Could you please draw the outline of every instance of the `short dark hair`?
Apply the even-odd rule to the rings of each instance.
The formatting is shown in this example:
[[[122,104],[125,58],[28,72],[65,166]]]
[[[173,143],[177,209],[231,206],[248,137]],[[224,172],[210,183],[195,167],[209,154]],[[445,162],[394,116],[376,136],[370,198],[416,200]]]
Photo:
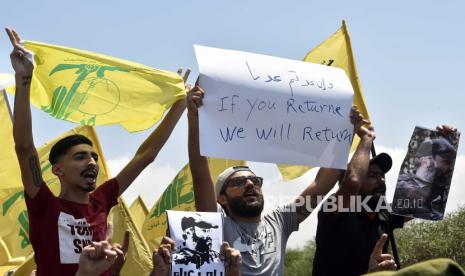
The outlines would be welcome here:
[[[66,154],[67,150],[72,147],[76,145],[82,144],[86,144],[92,146],[93,146],[93,144],[91,140],[84,136],[79,134],[74,134],[76,135],[71,135],[63,138],[53,145],[53,146],[50,151],[49,158],[50,163],[53,165],[57,163],[59,158]]]

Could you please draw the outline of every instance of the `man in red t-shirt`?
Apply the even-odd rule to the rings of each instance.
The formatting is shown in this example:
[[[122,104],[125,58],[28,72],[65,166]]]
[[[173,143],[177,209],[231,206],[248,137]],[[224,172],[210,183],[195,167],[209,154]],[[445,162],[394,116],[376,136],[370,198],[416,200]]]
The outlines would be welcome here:
[[[18,34],[14,30],[6,29],[14,48],[10,56],[16,79],[16,93],[14,107],[13,134],[16,152],[20,166],[30,224],[29,236],[34,250],[37,267],[37,275],[74,275],[78,268],[79,257],[84,247],[95,241],[102,241],[105,237],[108,211],[117,203],[117,197],[121,195],[141,172],[147,166],[153,161],[167,140],[185,108],[186,104],[184,98],[174,104],[159,126],[140,147],[134,157],[116,177],[107,181],[96,189],[96,180],[99,170],[97,162],[98,156],[90,140],[82,135],[74,135],[63,138],[52,147],[49,157],[53,173],[59,178],[61,189],[59,196],[55,197],[43,182],[38,154],[33,142],[31,113],[30,108],[30,87],[34,66],[29,52],[21,46]],[[187,71],[184,80],[189,75]]]

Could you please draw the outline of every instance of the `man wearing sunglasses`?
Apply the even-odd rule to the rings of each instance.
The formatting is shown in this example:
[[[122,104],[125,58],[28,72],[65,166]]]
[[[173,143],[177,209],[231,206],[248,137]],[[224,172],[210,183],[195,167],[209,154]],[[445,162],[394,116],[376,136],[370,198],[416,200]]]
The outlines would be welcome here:
[[[310,215],[311,209],[317,206],[317,198],[325,195],[331,190],[341,175],[340,171],[336,169],[320,168],[316,177],[295,201],[275,209],[270,213],[262,215],[264,204],[262,190],[263,178],[256,176],[247,166],[232,167],[227,169],[218,176],[216,185],[213,184],[209,170],[207,158],[200,155],[199,142],[198,108],[202,103],[204,91],[197,85],[187,93],[189,133],[189,156],[197,211],[215,212],[219,209],[224,215],[224,239],[234,248],[241,252],[243,264],[241,270],[242,275],[284,275],[284,261],[286,244],[291,233],[298,230],[299,224]],[[352,115],[357,121],[363,121],[362,115],[354,109]]]

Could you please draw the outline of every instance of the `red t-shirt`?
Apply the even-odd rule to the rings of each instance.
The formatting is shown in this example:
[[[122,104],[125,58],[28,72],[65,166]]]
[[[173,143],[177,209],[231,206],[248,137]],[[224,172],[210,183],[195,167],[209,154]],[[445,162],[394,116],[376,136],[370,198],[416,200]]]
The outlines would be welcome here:
[[[37,266],[36,276],[47,275],[75,275],[78,268],[79,259],[82,248],[94,241],[100,241],[105,239],[107,224],[107,216],[111,208],[117,204],[117,200],[119,189],[117,180],[113,178],[104,183],[91,193],[88,204],[82,204],[69,201],[55,197],[45,183],[42,184],[40,189],[36,196],[32,199],[25,195],[29,219],[29,235],[31,243],[35,253],[35,259]],[[110,275],[110,271],[106,271],[108,272],[101,275]]]

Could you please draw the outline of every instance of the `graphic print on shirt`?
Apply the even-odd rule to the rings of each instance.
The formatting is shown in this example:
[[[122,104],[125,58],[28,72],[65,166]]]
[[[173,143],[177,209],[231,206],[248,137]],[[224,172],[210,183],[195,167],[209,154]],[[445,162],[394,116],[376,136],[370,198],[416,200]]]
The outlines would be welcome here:
[[[60,252],[60,262],[63,264],[73,264],[79,262],[79,257],[84,247],[92,243],[93,233],[94,229],[86,220],[85,218],[77,219],[73,216],[63,212],[60,212],[58,219],[59,250]]]
[[[258,268],[263,262],[263,256],[267,254],[274,253],[276,252],[276,245],[273,236],[272,230],[265,226],[264,230],[255,238],[249,234],[239,229],[237,229],[238,238],[233,242],[233,247],[241,252],[241,254],[247,254],[251,256]]]

